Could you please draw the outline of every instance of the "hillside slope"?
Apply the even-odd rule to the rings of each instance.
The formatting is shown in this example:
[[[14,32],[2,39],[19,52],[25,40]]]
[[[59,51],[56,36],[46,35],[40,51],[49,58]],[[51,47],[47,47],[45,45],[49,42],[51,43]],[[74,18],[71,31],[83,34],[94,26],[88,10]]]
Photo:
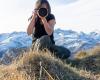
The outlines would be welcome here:
[[[90,55],[86,55],[82,57],[84,58],[79,59],[78,60],[79,54],[84,54],[82,53],[77,53],[77,57],[73,60],[71,60],[67,59],[67,60],[63,62],[62,60],[58,59],[49,52],[43,52],[39,51],[41,52],[31,51],[29,52],[24,54],[17,58],[18,59],[11,64],[7,66],[5,65],[1,65],[0,68],[0,80],[40,80],[38,79],[43,80],[100,80],[100,72],[97,71],[97,73],[92,72],[93,68],[98,69],[99,71],[100,67],[100,57],[93,58],[89,58],[89,57],[98,55],[100,56],[100,48],[97,49],[99,50],[93,50],[94,52]],[[98,66],[92,67],[93,66],[91,61],[90,65],[87,67],[90,68],[90,70],[87,70],[81,67],[86,67],[85,65],[86,65],[88,61],[92,60],[93,59],[94,61],[95,58],[95,63],[93,62],[95,64]],[[86,60],[85,58],[86,56],[87,58]]]

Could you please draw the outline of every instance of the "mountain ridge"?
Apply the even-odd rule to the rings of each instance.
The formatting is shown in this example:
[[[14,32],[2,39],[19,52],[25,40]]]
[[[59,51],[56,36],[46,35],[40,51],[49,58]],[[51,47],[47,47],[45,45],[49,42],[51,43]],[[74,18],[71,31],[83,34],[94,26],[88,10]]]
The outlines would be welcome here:
[[[82,50],[86,50],[94,47],[98,45],[100,46],[100,34],[95,32],[92,32],[88,34],[83,32],[81,32],[79,33],[72,30],[68,30],[56,29],[54,33],[54,36],[55,44],[59,46],[63,46],[69,49],[72,53],[72,55],[77,52]],[[25,32],[13,32],[11,33],[0,34],[0,58],[1,60],[5,59],[6,56],[9,55],[13,57],[15,57],[19,54],[21,54],[16,51],[17,50],[21,51],[20,49],[22,49],[22,51],[25,50],[25,49],[29,49],[32,45],[32,37],[27,35],[27,33]]]

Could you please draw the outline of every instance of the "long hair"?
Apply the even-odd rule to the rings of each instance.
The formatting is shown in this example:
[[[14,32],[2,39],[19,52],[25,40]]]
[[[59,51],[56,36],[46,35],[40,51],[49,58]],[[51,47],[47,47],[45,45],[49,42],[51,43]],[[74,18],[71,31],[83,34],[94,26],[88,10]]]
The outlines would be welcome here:
[[[46,5],[48,9],[48,14],[52,13],[51,12],[51,7],[48,1],[49,0],[37,0],[35,5],[35,9],[38,9],[36,10],[40,9],[40,8],[42,4],[46,4]],[[32,15],[28,20],[28,21],[32,19]]]

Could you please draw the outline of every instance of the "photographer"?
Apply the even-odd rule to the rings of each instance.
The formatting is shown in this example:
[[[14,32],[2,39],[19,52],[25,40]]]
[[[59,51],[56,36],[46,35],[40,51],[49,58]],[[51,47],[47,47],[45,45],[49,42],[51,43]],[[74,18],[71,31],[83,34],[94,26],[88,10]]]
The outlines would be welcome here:
[[[50,51],[55,53],[58,57],[60,57],[64,56],[65,53],[66,58],[69,57],[70,53],[71,52],[67,49],[63,47],[57,46],[56,47],[53,34],[54,30],[54,27],[56,23],[56,22],[55,18],[53,14],[51,14],[51,8],[49,2],[46,0],[37,0],[34,11],[31,17],[31,20],[28,26],[27,30],[27,34],[30,35],[32,34],[33,39],[32,44],[33,44],[32,49],[33,49],[37,47],[39,50],[42,50],[46,48],[46,49],[50,50]],[[66,51],[68,52],[63,53],[63,51]],[[63,50],[62,52],[61,47]],[[33,31],[34,29],[34,33]]]

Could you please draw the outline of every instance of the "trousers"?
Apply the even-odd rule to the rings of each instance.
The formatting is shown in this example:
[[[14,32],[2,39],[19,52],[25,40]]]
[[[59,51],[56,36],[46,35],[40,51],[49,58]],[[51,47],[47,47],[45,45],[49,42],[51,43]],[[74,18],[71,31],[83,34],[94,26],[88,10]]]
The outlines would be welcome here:
[[[49,36],[47,35],[45,35],[37,39],[33,39],[32,46],[32,50],[45,50],[46,49],[52,53],[57,57],[63,59],[68,59],[66,58],[70,57],[71,52],[70,51],[70,50],[62,46],[60,46],[53,44]]]

